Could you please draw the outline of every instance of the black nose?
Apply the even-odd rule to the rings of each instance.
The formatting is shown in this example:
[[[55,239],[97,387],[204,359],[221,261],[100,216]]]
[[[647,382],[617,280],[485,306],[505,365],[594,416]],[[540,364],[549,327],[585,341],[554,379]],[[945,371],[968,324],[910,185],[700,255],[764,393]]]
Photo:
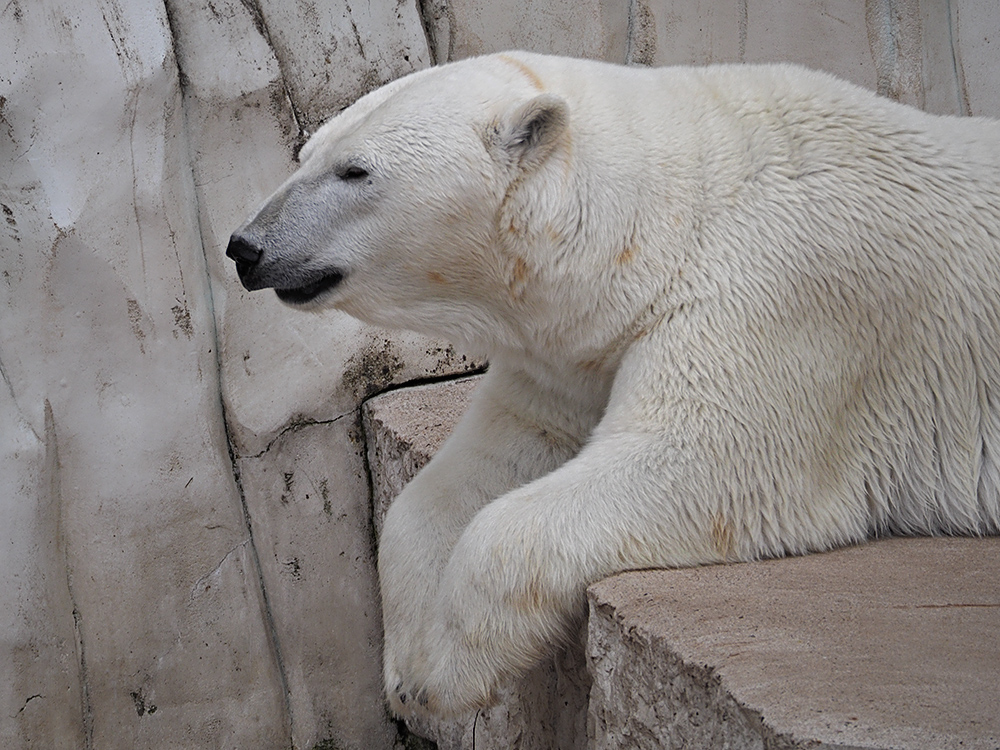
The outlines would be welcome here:
[[[247,269],[257,263],[263,253],[262,250],[243,237],[234,233],[231,237],[227,248],[226,255],[236,261],[238,269],[242,270]]]

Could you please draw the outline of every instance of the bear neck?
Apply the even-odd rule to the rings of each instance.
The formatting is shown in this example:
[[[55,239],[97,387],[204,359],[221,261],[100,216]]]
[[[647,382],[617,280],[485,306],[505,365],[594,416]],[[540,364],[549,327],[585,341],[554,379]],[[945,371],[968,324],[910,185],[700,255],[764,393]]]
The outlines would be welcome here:
[[[613,374],[631,343],[668,314],[683,254],[676,250],[691,241],[682,222],[672,215],[651,214],[639,196],[660,195],[668,207],[672,202],[662,185],[641,185],[639,175],[612,168],[618,157],[613,153],[595,159],[575,132],[569,144],[558,151],[532,175],[512,183],[497,212],[493,264],[499,271],[491,285],[496,291],[490,305],[498,335],[479,344],[492,357],[534,358],[552,368],[561,362],[594,374]],[[683,180],[667,175],[662,182],[672,190],[684,190]]]

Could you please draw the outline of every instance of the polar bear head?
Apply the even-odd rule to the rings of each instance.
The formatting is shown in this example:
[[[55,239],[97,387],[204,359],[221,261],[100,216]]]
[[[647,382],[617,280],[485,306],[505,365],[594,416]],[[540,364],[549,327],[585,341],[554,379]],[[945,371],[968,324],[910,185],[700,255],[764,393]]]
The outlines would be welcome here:
[[[569,111],[565,99],[545,91],[531,69],[514,56],[497,56],[455,63],[410,75],[369,94],[325,124],[302,149],[299,169],[270,197],[256,215],[233,234],[226,253],[235,260],[242,284],[249,290],[274,288],[281,302],[303,309],[337,308],[371,323],[477,340],[475,327],[490,326],[505,315],[519,273],[525,275],[524,260],[504,249],[511,222],[503,227],[505,207],[523,200],[533,185],[551,184],[556,154],[569,149]]]

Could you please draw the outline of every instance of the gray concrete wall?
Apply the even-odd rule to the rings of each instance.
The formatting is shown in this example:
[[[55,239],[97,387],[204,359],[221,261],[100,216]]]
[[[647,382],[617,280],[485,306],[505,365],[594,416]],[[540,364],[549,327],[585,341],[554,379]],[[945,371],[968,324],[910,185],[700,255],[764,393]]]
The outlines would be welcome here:
[[[345,749],[391,747],[397,732],[382,710],[378,681],[380,644],[368,485],[359,420],[361,400],[389,385],[468,369],[470,362],[445,343],[372,329],[339,315],[306,316],[282,309],[272,295],[246,295],[222,255],[229,232],[293,169],[296,149],[310,129],[363,93],[413,69],[467,55],[514,46],[640,64],[789,60],[831,70],[868,87],[936,112],[1000,115],[1000,8],[994,0],[841,0],[704,2],[700,0],[371,0],[9,0],[0,7],[0,503],[0,671],[0,746],[96,748],[311,747],[325,740]]]

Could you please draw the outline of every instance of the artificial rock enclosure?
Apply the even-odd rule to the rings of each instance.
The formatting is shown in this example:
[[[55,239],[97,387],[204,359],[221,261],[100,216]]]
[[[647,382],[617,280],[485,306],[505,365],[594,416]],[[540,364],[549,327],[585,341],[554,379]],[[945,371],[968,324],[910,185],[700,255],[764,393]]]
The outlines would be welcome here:
[[[1000,115],[1000,7],[992,0],[848,0],[697,2],[674,0],[112,0],[10,0],[0,7],[0,507],[0,746],[7,748],[390,748],[400,735],[382,706],[371,493],[360,407],[369,396],[408,382],[464,373],[479,365],[444,342],[368,328],[341,314],[306,315],[283,308],[272,294],[246,294],[223,253],[229,234],[295,167],[295,154],[307,132],[364,93],[414,69],[475,54],[513,47],[639,64],[790,60],[825,69],[910,104],[941,113]]]

